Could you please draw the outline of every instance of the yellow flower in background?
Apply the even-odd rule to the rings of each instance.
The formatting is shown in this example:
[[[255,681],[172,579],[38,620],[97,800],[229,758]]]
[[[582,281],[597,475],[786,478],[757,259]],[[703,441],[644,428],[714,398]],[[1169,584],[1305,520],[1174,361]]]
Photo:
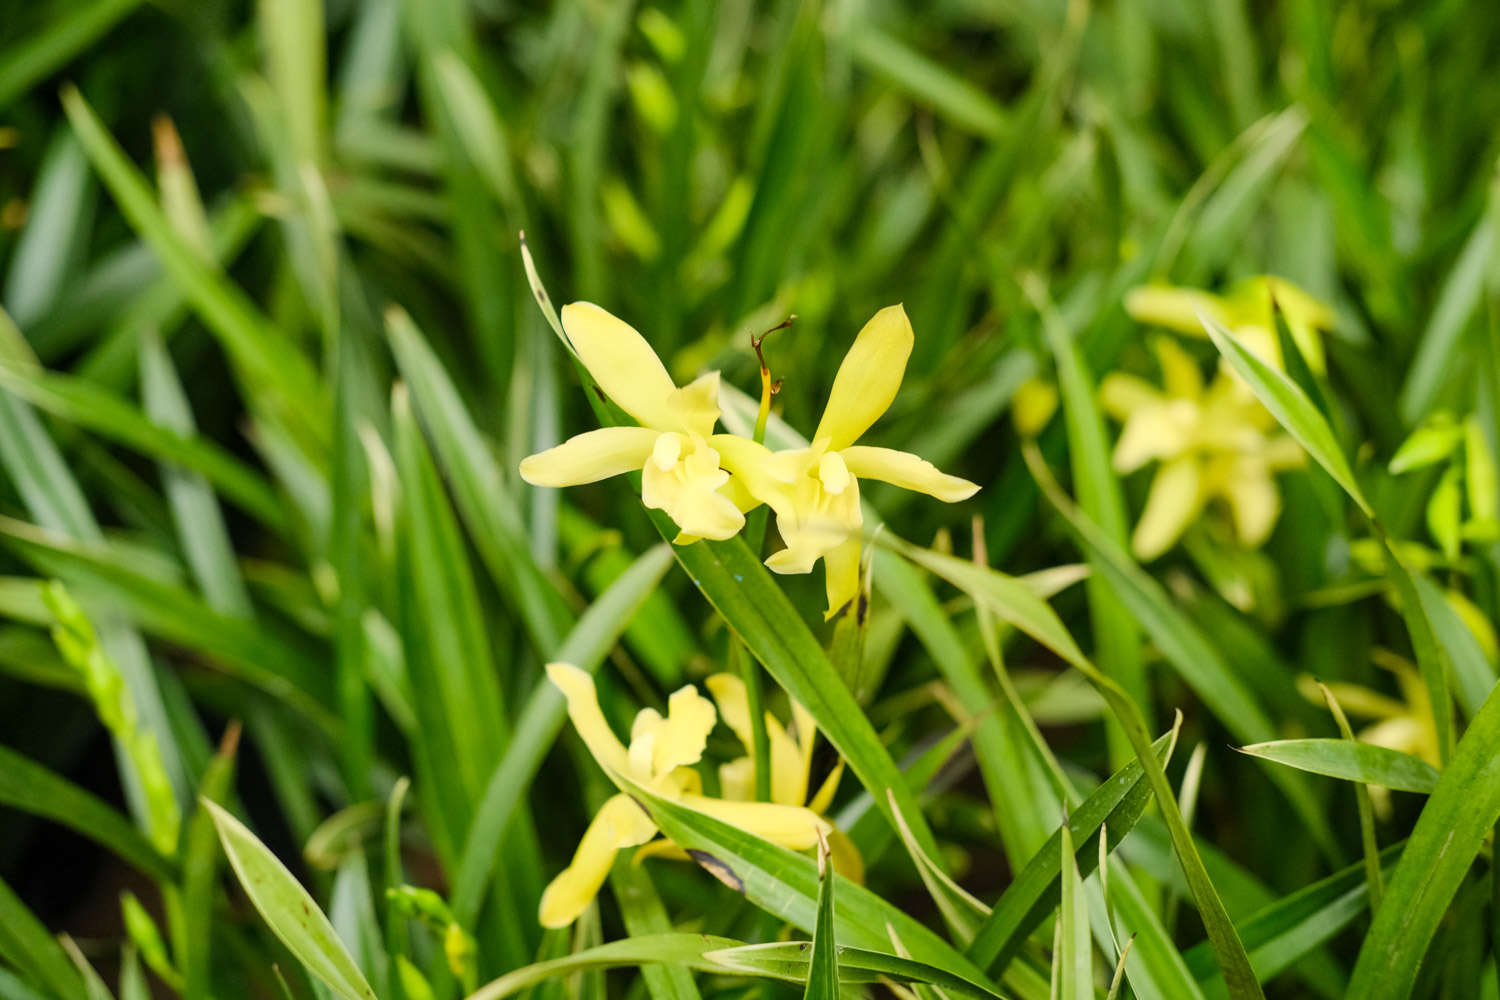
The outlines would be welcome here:
[[[1196,289],[1157,284],[1132,289],[1125,298],[1126,311],[1136,320],[1202,338],[1207,336],[1198,317],[1201,312],[1230,329],[1245,345],[1264,360],[1282,369],[1284,364],[1275,330],[1274,302],[1279,307],[1291,336],[1310,369],[1321,376],[1327,368],[1320,334],[1333,326],[1335,316],[1330,308],[1293,283],[1274,276],[1257,276],[1236,284],[1225,297]]]
[[[1154,461],[1159,463],[1131,543],[1138,558],[1150,561],[1169,549],[1211,500],[1221,499],[1227,507],[1238,539],[1247,548],[1259,547],[1269,535],[1281,511],[1275,472],[1303,464],[1304,454],[1291,437],[1279,430],[1273,417],[1240,383],[1220,368],[1207,385],[1197,362],[1169,338],[1159,337],[1153,343],[1163,375],[1163,389],[1130,374],[1111,373],[1100,384],[1100,401],[1105,410],[1124,425],[1112,459],[1117,473],[1129,474]]]
[[[691,767],[699,761],[718,715],[713,704],[689,684],[670,695],[666,717],[649,707],[640,711],[634,721],[628,748],[614,735],[599,706],[592,676],[575,666],[556,662],[546,666],[549,679],[566,697],[569,717],[590,752],[614,782],[625,776],[651,791],[791,850],[810,849],[832,827],[810,810],[793,804],[727,801],[703,796],[700,775]],[[606,801],[588,827],[569,866],[546,887],[539,905],[539,920],[544,927],[566,927],[589,905],[604,882],[619,849],[646,844],[659,832],[647,812],[623,790]]]
[[[767,559],[766,566],[781,574],[810,572],[818,560],[824,560],[829,617],[857,595],[862,519],[858,479],[875,479],[954,503],[977,493],[977,484],[943,473],[919,456],[893,449],[859,445],[855,442],[889,408],[901,384],[915,336],[903,306],[897,305],[880,310],[860,331],[836,375],[825,410],[808,448],[772,452],[748,439],[724,439],[721,449],[723,461],[754,499],[764,502],[776,513],[778,530],[786,547]]]
[[[642,500],[647,507],[665,511],[682,530],[679,543],[704,538],[722,540],[734,536],[744,524],[743,512],[724,490],[730,476],[721,466],[712,431],[719,417],[719,372],[710,372],[679,389],[659,359],[638,331],[594,304],[579,301],[563,307],[560,319],[578,358],[604,393],[641,425],[636,427],[607,427],[577,435],[562,444],[521,461],[521,478],[533,485],[557,487],[579,485],[638,470],[642,470]]]

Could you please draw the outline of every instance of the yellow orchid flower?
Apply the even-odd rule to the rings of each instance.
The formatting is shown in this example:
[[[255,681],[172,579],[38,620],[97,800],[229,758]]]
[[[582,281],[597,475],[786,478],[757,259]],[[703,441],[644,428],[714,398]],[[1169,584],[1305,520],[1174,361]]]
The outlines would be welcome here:
[[[522,460],[520,476],[531,485],[559,487],[585,484],[627,472],[642,470],[642,501],[649,508],[664,510],[682,530],[679,543],[705,538],[721,540],[734,536],[745,523],[742,511],[726,492],[729,475],[721,466],[712,430],[720,415],[718,371],[710,372],[683,387],[677,387],[646,340],[632,327],[591,302],[575,302],[561,309],[561,323],[579,359],[604,393],[641,426],[604,428],[580,434],[557,446]]]
[[[566,698],[570,720],[593,757],[616,783],[624,776],[651,791],[789,849],[802,850],[812,847],[832,827],[810,810],[793,804],[727,801],[703,796],[700,775],[691,767],[699,761],[717,717],[714,705],[689,684],[670,695],[666,717],[649,707],[640,711],[634,721],[628,748],[616,737],[601,712],[592,676],[575,666],[556,662],[546,666],[549,679]],[[539,907],[539,922],[549,928],[568,926],[589,905],[604,882],[618,850],[648,843],[658,831],[647,812],[624,791],[607,800],[593,819],[568,866],[545,889]]]
[[[1330,308],[1299,287],[1282,278],[1262,274],[1236,284],[1225,297],[1196,289],[1160,284],[1139,287],[1126,294],[1125,308],[1135,320],[1199,337],[1207,337],[1198,316],[1202,312],[1230,329],[1243,343],[1271,365],[1284,367],[1276,331],[1273,304],[1279,306],[1292,338],[1310,369],[1321,375],[1327,367],[1320,333],[1333,327],[1335,316]]]
[[[829,617],[857,595],[862,523],[858,481],[862,478],[882,481],[953,503],[977,493],[977,484],[944,473],[918,456],[894,449],[859,445],[855,442],[888,409],[899,388],[914,340],[913,329],[902,305],[881,309],[861,330],[837,372],[825,410],[809,447],[773,453],[752,441],[737,438],[723,442],[722,460],[753,498],[767,504],[776,514],[778,530],[786,547],[767,559],[766,566],[781,574],[808,573],[819,559],[824,560]]]
[[[811,715],[795,698],[791,702],[793,720],[791,732],[768,710],[763,715],[769,746],[770,802],[788,806],[803,806],[821,816],[830,808],[844,770],[844,763],[841,759],[816,791],[809,787],[817,729]],[[719,716],[748,753],[718,767],[721,797],[730,802],[754,802],[757,775],[753,758],[749,754],[753,741],[748,692],[742,679],[732,674],[722,673],[709,676],[704,682],[718,708]],[[836,871],[856,882],[863,881],[863,863],[856,847],[843,832],[831,827],[825,831]],[[651,856],[687,859],[686,853],[667,839],[646,844],[634,855],[637,862]]]
[[[1264,543],[1279,516],[1280,499],[1273,473],[1303,464],[1304,454],[1291,437],[1279,430],[1272,415],[1240,384],[1221,369],[1206,386],[1197,362],[1168,337],[1158,337],[1154,344],[1163,375],[1163,390],[1134,375],[1111,373],[1099,385],[1102,408],[1124,424],[1112,460],[1117,473],[1130,474],[1153,460],[1160,463],[1131,543],[1138,558],[1150,561],[1168,550],[1212,499],[1225,501],[1239,541],[1249,549]]]

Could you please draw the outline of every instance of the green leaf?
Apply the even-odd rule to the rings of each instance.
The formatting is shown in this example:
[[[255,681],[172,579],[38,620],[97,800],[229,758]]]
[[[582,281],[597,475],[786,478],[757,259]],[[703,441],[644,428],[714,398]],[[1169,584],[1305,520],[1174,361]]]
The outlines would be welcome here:
[[[1412,993],[1419,966],[1438,927],[1489,832],[1500,818],[1500,692],[1492,691],[1443,768],[1442,774],[1420,815],[1390,882],[1380,909],[1362,945],[1347,995],[1378,1000],[1403,1000]]]
[[[900,772],[866,716],[791,601],[740,538],[719,542],[704,541],[685,546],[673,546],[673,552],[698,588],[743,643],[790,696],[800,702],[867,789],[891,789],[918,842],[930,856],[937,856],[936,844],[924,816]],[[677,526],[661,511],[648,511],[664,539],[678,535]],[[877,795],[877,805],[895,827],[890,801]]]
[[[50,23],[23,41],[9,41],[0,59],[0,106],[11,106],[15,98],[56,71],[107,33],[122,19],[142,4],[142,0],[101,0],[82,6],[61,8]]]
[[[998,1000],[999,995],[982,986],[945,970],[891,954],[841,946],[838,950],[839,982],[844,985],[871,984],[890,980],[917,985],[927,985],[975,1000]],[[704,952],[704,958],[721,964],[726,970],[798,982],[806,980],[810,966],[809,942],[774,942]]]
[[[646,809],[663,833],[693,855],[696,861],[722,881],[741,892],[757,907],[811,934],[817,921],[819,882],[816,864],[810,859],[746,833],[733,826],[656,795],[622,776],[620,780]],[[867,889],[835,875],[840,903],[834,915],[835,936],[844,946],[881,951],[889,946],[892,932],[904,943],[913,960],[941,968],[990,989],[982,971],[912,916]]]
[[[1388,469],[1393,476],[1434,464],[1448,458],[1463,440],[1463,425],[1454,423],[1450,420],[1445,423],[1430,422],[1414,431],[1399,447],[1389,462]]]
[[[1060,904],[1060,854],[1062,835],[1061,826],[1043,846],[1039,848],[1004,891],[967,950],[968,957],[990,972],[1002,972],[1032,931]],[[1144,772],[1140,761],[1134,760],[1098,786],[1068,817],[1069,836],[1076,844],[1080,872],[1087,876],[1098,863],[1099,830],[1107,825],[1117,846],[1134,827],[1151,800],[1151,787],[1141,781]],[[1175,728],[1155,742],[1151,750],[1164,764],[1170,760],[1179,729]]]
[[[86,995],[84,984],[69,957],[58,942],[4,881],[0,879],[0,957],[13,968],[21,971],[56,997],[66,1000],[79,1000]]]
[[[834,885],[836,880],[830,863],[827,845],[820,839],[818,850],[818,872],[819,884],[816,919],[812,934],[811,951],[806,973],[806,983],[803,995],[804,1000],[839,1000],[839,962],[834,919]]]
[[[1279,731],[1209,635],[1175,604],[1164,588],[1123,549],[1063,495],[1040,462],[1027,461],[1043,483],[1043,493],[1062,517],[1097,569],[1167,661],[1209,707],[1224,726],[1245,744],[1275,739]],[[1271,774],[1321,847],[1330,857],[1337,853],[1322,803],[1297,774],[1287,771]]]
[[[1116,681],[1103,675],[1084,657],[1052,609],[1032,589],[1021,582],[984,567],[904,544],[911,558],[971,593],[976,600],[987,604],[995,614],[1053,650],[1084,674],[1103,696],[1122,725],[1138,759],[1142,760],[1145,772],[1170,833],[1173,844],[1233,998],[1260,998],[1264,996],[1223,902],[1210,879],[1163,770],[1150,748],[1150,740],[1142,713]],[[1033,445],[1028,447],[1028,459],[1039,479],[1046,475]]]
[[[1373,510],[1364,496],[1341,448],[1329,425],[1306,395],[1288,376],[1269,365],[1240,343],[1237,337],[1221,324],[1209,316],[1200,316],[1200,320],[1219,351],[1281,425],[1339,484],[1367,516],[1373,517]]]
[[[208,263],[174,228],[159,208],[151,188],[76,88],[68,85],[61,98],[74,131],[128,220],[159,255],[165,268],[219,339],[249,385],[252,407],[261,406],[286,424],[304,444],[316,445],[326,437],[327,421],[323,418],[319,382],[307,358],[261,314],[242,291]]]
[[[65,825],[110,850],[144,874],[161,881],[172,882],[177,876],[176,866],[152,845],[131,822],[93,794],[18,753],[0,745],[0,802],[10,807]]]
[[[1240,747],[1242,753],[1312,773],[1404,791],[1428,794],[1438,785],[1439,772],[1424,761],[1407,753],[1366,743],[1351,743],[1345,740],[1316,738],[1275,741]]]
[[[163,463],[161,473],[183,552],[207,603],[221,614],[249,618],[254,615],[219,505],[205,477]],[[189,439],[197,432],[188,400],[170,356],[155,335],[143,337],[140,356],[142,396],[151,422]]]
[[[156,424],[123,399],[84,380],[37,369],[26,369],[8,362],[0,363],[0,387],[54,416],[150,456],[202,475],[227,499],[274,530],[285,533],[288,523],[283,503],[262,475],[212,442]]]
[[[972,942],[978,929],[991,913],[990,909],[953,881],[917,844],[905,820],[892,798],[891,807],[897,821],[899,834],[923,882],[942,915],[952,937],[959,944],[966,947]]]
[[[1065,823],[1060,829],[1061,899],[1057,933],[1061,945],[1053,961],[1057,967],[1058,1000],[1093,1000],[1092,942],[1087,902],[1074,853],[1074,846],[1068,828]]]
[[[309,971],[346,1000],[376,1000],[375,994],[316,902],[257,837],[222,807],[206,799],[200,801],[213,819],[226,855],[245,891],[271,930]]]
[[[610,874],[611,886],[629,938],[638,938],[672,932],[673,928],[665,907],[646,868],[622,852],[616,859]],[[688,968],[679,964],[652,963],[641,967],[641,973],[653,1000],[700,1000],[701,995]]]
[[[465,840],[455,878],[452,908],[459,922],[467,924],[476,916],[492,871],[505,846],[504,833],[515,810],[566,720],[566,702],[554,686],[544,678],[540,680],[518,715],[520,721],[502,757],[490,775]],[[643,553],[585,612],[553,658],[592,672],[596,669],[673,564],[671,549],[665,542]]]
[[[387,310],[386,323],[393,354],[410,391],[412,402],[452,490],[453,500],[484,564],[505,595],[515,606],[540,657],[551,657],[573,623],[573,614],[531,557],[525,525],[490,450],[474,424],[450,378],[410,318],[402,310]]]
[[[81,595],[104,598],[146,632],[188,646],[214,658],[229,673],[285,702],[331,733],[338,732],[339,722],[326,708],[319,696],[328,690],[324,672],[312,653],[287,637],[267,627],[217,614],[193,594],[129,568],[130,555],[100,544],[82,544],[63,539],[25,523],[0,516],[0,539],[45,573],[65,579]]]
[[[707,952],[738,947],[742,942],[727,938],[695,933],[664,933],[632,937],[586,949],[564,957],[536,963],[510,972],[490,982],[471,995],[467,1000],[499,1000],[551,978],[588,970],[639,966],[650,963],[661,963],[712,972],[726,972],[725,967],[704,957]]]

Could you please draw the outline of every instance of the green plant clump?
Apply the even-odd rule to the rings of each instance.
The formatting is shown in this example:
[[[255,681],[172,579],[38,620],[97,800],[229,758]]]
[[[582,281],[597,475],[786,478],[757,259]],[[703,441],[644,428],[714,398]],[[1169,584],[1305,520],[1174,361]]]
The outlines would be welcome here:
[[[894,995],[911,1000],[1255,1000],[1259,998],[1500,1000],[1500,180],[1500,20],[1483,4],[1049,0],[924,5],[681,0],[531,4],[483,0],[35,0],[0,13],[0,1000],[500,1000],[766,1000]]]

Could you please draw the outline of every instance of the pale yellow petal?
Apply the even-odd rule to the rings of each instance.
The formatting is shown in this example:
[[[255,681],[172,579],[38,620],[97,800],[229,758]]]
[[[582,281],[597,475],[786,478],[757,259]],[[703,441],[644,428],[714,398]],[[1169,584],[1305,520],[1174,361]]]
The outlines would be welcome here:
[[[905,489],[927,494],[945,502],[958,502],[973,496],[980,488],[975,484],[962,478],[943,473],[931,463],[911,453],[887,448],[855,445],[843,450],[842,455],[848,470],[860,479],[876,479]]]
[[[766,711],[764,718],[771,758],[771,797],[774,802],[802,805],[806,796],[806,773],[799,744],[770,713]],[[739,677],[725,673],[711,675],[705,682],[719,708],[720,716],[748,752],[753,749],[753,733],[751,729],[747,689]],[[746,757],[746,764],[751,793],[743,798],[753,798],[755,774],[752,759]],[[724,771],[721,767],[721,782]]]
[[[1264,280],[1284,318],[1293,340],[1311,370],[1320,375],[1326,372],[1326,361],[1320,331],[1333,328],[1335,318],[1332,309],[1299,287],[1284,279],[1268,276]]]
[[[705,437],[710,435],[721,413],[719,401],[721,378],[719,371],[711,371],[699,377],[688,385],[674,390],[668,398],[667,405],[673,419],[682,430]]]
[[[1132,548],[1141,561],[1150,561],[1170,549],[1201,509],[1200,472],[1197,461],[1190,456],[1165,462],[1157,472],[1150,487],[1145,508],[1133,534]]]
[[[720,765],[718,770],[720,785],[721,798],[732,801],[750,801],[755,799],[755,771],[753,758],[746,756]]]
[[[881,309],[862,328],[837,372],[823,416],[813,437],[815,441],[827,439],[834,450],[850,446],[887,410],[897,394],[914,341],[914,335],[908,316],[900,304]]]
[[[778,513],[790,510],[789,485],[779,469],[775,454],[763,445],[739,436],[719,434],[707,439],[708,445],[719,453],[721,466],[732,475],[726,487],[741,510],[749,511],[754,503],[747,505],[736,495],[747,495],[755,501],[765,503]]]
[[[661,838],[649,842],[638,847],[632,859],[632,865],[638,865],[651,858],[659,858],[668,860],[685,861],[691,860],[691,856],[671,839]]]
[[[1197,313],[1202,312],[1222,323],[1227,323],[1229,317],[1223,302],[1219,297],[1200,290],[1163,285],[1150,285],[1132,289],[1125,297],[1125,309],[1138,322],[1156,325],[1199,336],[1206,336]]]
[[[659,435],[657,431],[641,427],[610,427],[582,433],[555,447],[523,459],[520,465],[520,475],[527,483],[537,486],[562,487],[586,484],[616,475],[641,469],[650,455]]]
[[[825,574],[825,584],[828,603],[825,620],[830,619],[843,608],[855,601],[859,594],[861,538],[853,537],[828,551],[824,556]]]
[[[1059,392],[1055,384],[1050,381],[1034,376],[1021,384],[1014,393],[1011,404],[1012,420],[1018,434],[1024,438],[1036,437],[1050,421],[1056,410],[1059,400]]]
[[[657,774],[664,774],[676,768],[696,763],[702,757],[709,732],[713,729],[717,716],[713,703],[704,697],[691,685],[686,685],[670,695],[668,716],[662,722],[657,732],[654,761]]]
[[[1253,549],[1261,546],[1271,534],[1282,507],[1276,482],[1262,463],[1254,460],[1243,459],[1237,461],[1221,492],[1229,508],[1238,539],[1244,547]]]
[[[569,716],[576,730],[595,759],[608,770],[622,774],[631,774],[628,753],[606,721],[598,705],[596,689],[592,676],[575,666],[563,663],[549,663],[546,668],[548,677],[564,696],[567,702]]]
[[[544,927],[557,928],[571,924],[595,897],[608,874],[618,849],[644,843],[656,834],[656,829],[642,809],[626,795],[618,794],[607,800],[586,831],[570,864],[544,889],[539,908],[539,920]]]
[[[563,307],[560,316],[563,327],[581,362],[606,395],[642,425],[664,429],[679,429],[670,401],[677,389],[659,358],[639,332],[629,325],[593,303],[575,302]]]
[[[1271,469],[1277,470],[1298,468],[1306,464],[1306,454],[1298,443],[1288,435],[1277,434],[1266,439],[1261,457]]]
[[[1165,336],[1158,336],[1153,344],[1163,376],[1163,385],[1168,396],[1184,399],[1196,400],[1203,394],[1203,378],[1198,362],[1172,339]]]
[[[1099,400],[1103,409],[1118,421],[1124,421],[1138,409],[1162,403],[1164,398],[1161,392],[1152,384],[1137,376],[1116,372],[1104,376],[1099,387]]]
[[[729,473],[720,467],[720,455],[701,435],[668,432],[660,434],[655,442],[649,460],[644,464],[642,480],[642,503],[649,508],[665,510],[686,536],[723,540],[734,536],[744,524],[743,514],[733,499],[721,491],[729,481]]]
[[[836,873],[858,885],[864,885],[865,867],[858,848],[846,834],[835,828],[826,835],[830,851],[830,861]]]
[[[828,822],[804,807],[773,803],[751,802],[731,802],[703,796],[686,795],[681,800],[682,804],[753,835],[793,850],[804,850],[817,844],[819,830],[826,833],[833,828]]]
[[[845,768],[845,762],[841,757],[818,790],[808,802],[808,808],[819,814],[826,814],[835,796]]]
[[[1113,468],[1121,474],[1129,474],[1153,460],[1180,456],[1191,446],[1193,433],[1198,421],[1198,409],[1191,401],[1179,399],[1139,408],[1126,420],[1112,457]]]

